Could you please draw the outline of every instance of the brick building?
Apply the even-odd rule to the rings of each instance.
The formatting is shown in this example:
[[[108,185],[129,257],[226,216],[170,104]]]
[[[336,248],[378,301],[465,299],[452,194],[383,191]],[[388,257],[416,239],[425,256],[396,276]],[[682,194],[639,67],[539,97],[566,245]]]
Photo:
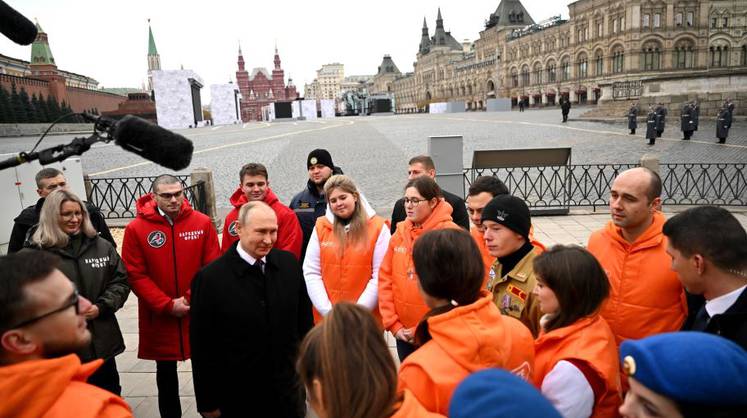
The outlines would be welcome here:
[[[17,90],[23,89],[30,95],[35,94],[46,98],[51,95],[60,103],[65,102],[71,107],[74,112],[80,112],[94,108],[100,111],[105,111],[117,109],[118,105],[126,100],[124,96],[98,90],[98,82],[92,78],[82,75],[58,69],[48,41],[48,36],[37,22],[38,33],[31,49],[31,58],[29,62],[9,57],[0,56],[0,85],[9,92],[14,84]]]
[[[245,68],[245,62],[239,45],[238,58],[238,70],[235,75],[242,97],[240,105],[242,121],[262,121],[262,107],[270,103],[295,100],[299,95],[290,77],[287,85],[285,84],[284,71],[281,67],[281,62],[277,48],[275,48],[274,63],[274,68],[270,74],[264,67],[256,67],[249,73]]]

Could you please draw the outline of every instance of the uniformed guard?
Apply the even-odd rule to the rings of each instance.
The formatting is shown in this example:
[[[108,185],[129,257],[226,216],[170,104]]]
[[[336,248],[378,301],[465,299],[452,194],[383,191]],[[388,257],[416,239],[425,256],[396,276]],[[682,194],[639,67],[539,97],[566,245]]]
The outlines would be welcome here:
[[[716,135],[718,139],[718,143],[723,144],[725,143],[728,137],[729,131],[732,121],[732,114],[729,109],[728,104],[725,104],[719,112],[717,120]]]
[[[692,101],[693,115],[693,119],[694,131],[698,131],[699,121],[699,115],[700,109],[699,104],[697,100]]]
[[[628,129],[630,130],[630,134],[634,136],[637,126],[638,106],[638,102],[635,102],[629,110],[628,115]]]
[[[488,288],[493,294],[494,302],[504,315],[512,316],[522,321],[536,338],[540,329],[539,321],[541,312],[533,292],[537,282],[533,269],[533,262],[537,252],[528,237],[531,226],[531,219],[528,207],[522,199],[509,195],[498,195],[489,202],[483,210],[481,220],[486,229],[484,235],[488,252],[496,259],[489,273]]]
[[[735,107],[735,106],[731,98],[727,98],[725,102],[725,106],[726,106],[728,110],[732,117]]]
[[[656,119],[656,134],[657,138],[662,136],[663,132],[665,129],[666,121],[665,121],[667,113],[668,113],[666,107],[662,104],[660,102],[655,110],[657,118]]]
[[[657,129],[656,131],[657,123],[657,118],[658,120],[657,114],[654,109],[653,106],[649,106],[649,111],[647,115],[647,122],[646,137],[649,141],[648,145],[654,145],[657,137]]]
[[[692,103],[685,103],[682,108],[681,113],[681,129],[683,132],[683,140],[690,140],[694,132],[693,111]]]

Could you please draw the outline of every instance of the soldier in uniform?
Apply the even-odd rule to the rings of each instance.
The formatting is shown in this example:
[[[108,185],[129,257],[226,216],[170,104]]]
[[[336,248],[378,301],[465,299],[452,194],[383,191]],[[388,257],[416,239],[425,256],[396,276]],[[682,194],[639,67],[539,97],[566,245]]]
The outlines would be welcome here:
[[[692,102],[693,113],[692,114],[693,121],[694,131],[698,131],[699,119],[699,114],[700,110],[699,105],[697,99]]]
[[[647,122],[646,137],[649,141],[648,145],[654,145],[657,135],[657,129],[656,131],[657,123],[657,118],[658,120],[657,114],[654,109],[653,106],[649,106],[649,111],[647,115]]]
[[[685,103],[682,108],[681,113],[681,129],[683,132],[683,140],[690,140],[692,136],[694,130],[693,115],[693,108],[692,103]]]
[[[569,98],[564,96],[562,99],[561,104],[561,109],[563,118],[562,122],[565,123],[568,119],[568,115],[571,108],[571,104]]]
[[[638,106],[638,102],[635,102],[630,108],[627,116],[628,118],[628,129],[630,130],[630,134],[634,136],[637,126]]]
[[[533,262],[537,252],[528,237],[531,226],[531,219],[528,207],[522,199],[509,195],[497,195],[483,209],[481,220],[485,230],[484,236],[488,252],[496,259],[489,273],[488,288],[493,294],[494,302],[504,315],[515,317],[525,324],[536,338],[540,329],[541,312],[533,292],[537,282],[533,269]]]
[[[718,139],[718,143],[723,144],[725,143],[728,137],[729,131],[732,121],[732,114],[726,102],[718,114],[716,131],[716,135]]]
[[[665,129],[667,110],[663,104],[659,103],[656,109],[656,133],[657,138],[662,136],[663,132]]]

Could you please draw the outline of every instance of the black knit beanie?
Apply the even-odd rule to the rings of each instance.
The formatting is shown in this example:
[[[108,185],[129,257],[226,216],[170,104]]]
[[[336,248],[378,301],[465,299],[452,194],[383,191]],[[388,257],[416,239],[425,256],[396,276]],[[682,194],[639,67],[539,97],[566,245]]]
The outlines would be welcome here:
[[[320,164],[330,168],[330,169],[334,169],[334,165],[330,154],[327,150],[323,149],[315,149],[308,154],[307,161],[307,169],[316,164]]]
[[[484,207],[481,217],[481,221],[494,221],[506,227],[528,239],[531,226],[531,219],[529,209],[525,202],[520,198],[510,195],[499,195],[494,198]]]

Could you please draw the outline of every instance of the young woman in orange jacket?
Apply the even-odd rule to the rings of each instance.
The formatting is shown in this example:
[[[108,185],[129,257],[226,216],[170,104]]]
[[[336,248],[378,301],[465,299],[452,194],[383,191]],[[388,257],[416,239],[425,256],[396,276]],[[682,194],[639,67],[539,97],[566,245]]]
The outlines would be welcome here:
[[[352,179],[344,175],[334,175],[325,184],[324,191],[328,204],[325,216],[318,218],[307,247],[303,267],[307,290],[314,307],[315,322],[319,322],[332,308],[333,304],[342,300],[357,303],[372,311],[380,323],[380,316],[378,312],[378,278],[379,268],[387,250],[390,237],[389,227],[384,219],[378,216],[358,190]]]
[[[457,229],[461,228],[451,219],[452,207],[443,198],[442,191],[433,179],[427,176],[422,176],[409,181],[405,188],[405,209],[407,218],[397,225],[397,229],[390,242],[379,272],[379,307],[382,317],[384,328],[392,333],[396,340],[398,355],[401,361],[415,350],[414,339],[415,328],[426,312],[428,308],[418,290],[416,273],[412,260],[412,248],[417,239],[424,233],[431,230],[450,228]]]
[[[534,271],[537,275],[538,283],[535,291],[543,316],[541,322],[542,329],[535,343],[534,383],[565,417],[594,418],[617,417],[622,398],[617,348],[614,335],[606,322],[599,314],[600,306],[609,294],[609,284],[606,274],[594,256],[582,247],[557,245],[534,259]]]
[[[529,378],[534,360],[533,340],[530,331],[518,320],[501,314],[490,293],[481,289],[484,272],[479,250],[467,231],[450,229],[427,232],[414,244],[413,257],[422,295],[430,310],[423,321],[417,326],[416,340],[421,346],[401,364],[399,375],[400,388],[410,390],[427,410],[443,414],[447,413],[451,396],[458,383],[470,374],[479,370],[494,367],[503,368]]]
[[[333,307],[324,320],[308,333],[301,345],[297,366],[298,375],[308,394],[307,399],[309,404],[319,418],[446,418],[441,415],[428,412],[409,391],[398,391],[395,363],[374,317],[363,306],[341,301]]]

